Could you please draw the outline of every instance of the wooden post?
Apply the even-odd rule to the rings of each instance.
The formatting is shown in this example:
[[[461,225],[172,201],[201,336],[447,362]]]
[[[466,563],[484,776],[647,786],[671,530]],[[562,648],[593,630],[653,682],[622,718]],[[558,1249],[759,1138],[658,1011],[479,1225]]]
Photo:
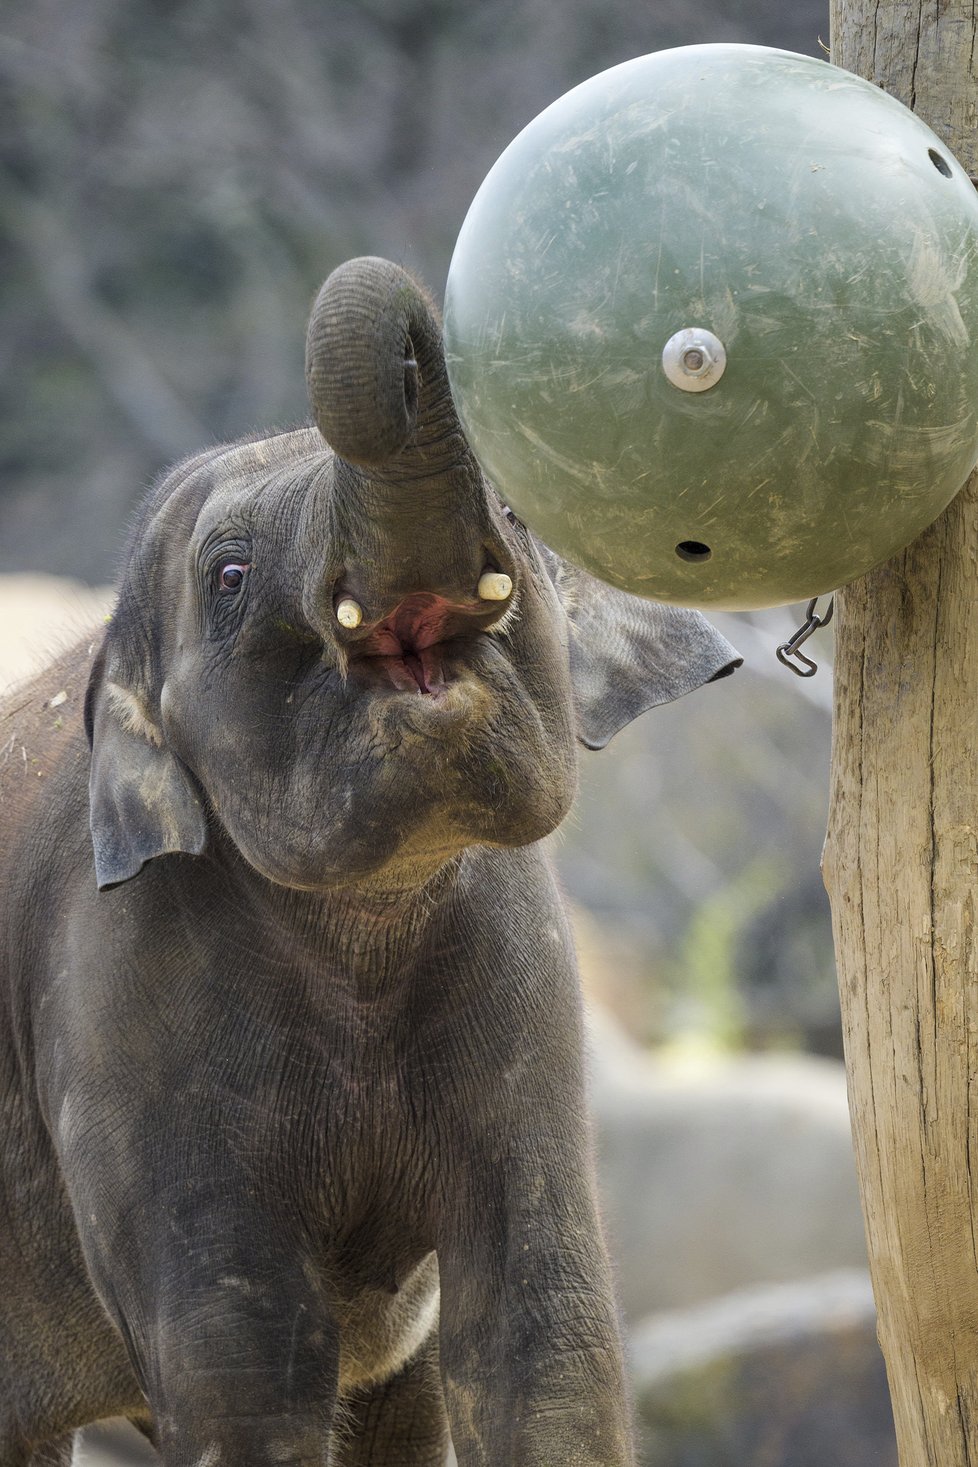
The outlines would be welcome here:
[[[978,478],[974,477],[940,520],[902,555],[843,591],[837,602],[836,706],[831,809],[824,868],[832,902],[855,1144],[883,1351],[887,1361],[902,1467],[978,1467],[978,720]],[[910,106],[939,133],[974,177],[978,153],[975,8],[970,0],[832,0],[832,60],[876,82]]]

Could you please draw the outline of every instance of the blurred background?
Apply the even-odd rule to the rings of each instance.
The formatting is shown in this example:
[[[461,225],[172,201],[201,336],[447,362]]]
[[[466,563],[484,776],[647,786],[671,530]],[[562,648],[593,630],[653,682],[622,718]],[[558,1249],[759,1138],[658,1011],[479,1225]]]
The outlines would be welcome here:
[[[706,41],[743,41],[826,55],[828,0],[218,0],[6,0],[0,19],[0,688],[106,603],[132,506],[165,464],[208,443],[304,420],[303,338],[311,296],[331,268],[356,253],[384,254],[417,272],[440,299],[454,242],[472,196],[505,144],[545,105],[590,74],[652,49]],[[604,754],[583,756],[580,802],[553,845],[575,918],[594,1018],[594,1080],[607,1211],[627,1315],[647,1379],[683,1359],[702,1418],[702,1341],[741,1337],[791,1362],[787,1339],[831,1338],[840,1381],[860,1376],[839,1339],[865,1340],[866,1389],[876,1400],[865,1461],[892,1461],[849,1145],[829,913],[818,870],[827,807],[831,693],[831,632],[809,644],[823,669],[805,682],[778,665],[774,650],[804,618],[793,609],[716,620],[748,659],[737,677],[631,725]],[[689,1443],[654,1404],[645,1413],[645,1461],[661,1464],[860,1462],[857,1426],[836,1411],[837,1440],[824,1437],[828,1387],[815,1370],[821,1406],[804,1426],[762,1435],[784,1385],[762,1392],[751,1372],[715,1408],[728,1425]],[[757,1397],[757,1440],[730,1426]],[[741,1315],[708,1315],[715,1302],[744,1297]]]

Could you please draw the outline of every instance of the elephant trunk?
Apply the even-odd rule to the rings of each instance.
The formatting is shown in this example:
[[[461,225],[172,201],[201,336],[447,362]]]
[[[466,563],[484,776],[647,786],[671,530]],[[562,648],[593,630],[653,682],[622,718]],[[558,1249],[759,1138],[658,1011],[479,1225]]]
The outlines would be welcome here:
[[[426,596],[444,608],[498,615],[502,606],[485,590],[487,574],[512,589],[514,573],[509,552],[500,544],[494,502],[462,430],[450,393],[437,311],[424,292],[399,266],[368,256],[342,265],[325,281],[313,309],[307,336],[307,381],[315,423],[337,457],[328,504],[328,542],[336,550],[341,572],[328,589],[337,620],[355,629],[395,615],[405,598]]]
[[[400,267],[379,258],[365,257],[342,264],[325,280],[314,305],[307,333],[306,374],[313,417],[322,435],[340,457],[375,479],[429,477],[459,467],[471,457],[455,412],[445,371],[440,328],[435,307],[420,287]]]

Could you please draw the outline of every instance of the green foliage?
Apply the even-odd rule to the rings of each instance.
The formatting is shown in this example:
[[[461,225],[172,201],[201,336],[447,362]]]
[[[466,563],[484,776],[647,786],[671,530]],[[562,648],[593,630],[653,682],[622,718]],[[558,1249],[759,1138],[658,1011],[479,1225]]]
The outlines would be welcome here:
[[[753,917],[776,897],[783,883],[784,875],[770,855],[757,857],[694,908],[680,947],[673,985],[682,1019],[677,1029],[690,1029],[724,1048],[738,1048],[743,1042],[747,1025],[746,999],[738,985],[737,950],[741,936]]]

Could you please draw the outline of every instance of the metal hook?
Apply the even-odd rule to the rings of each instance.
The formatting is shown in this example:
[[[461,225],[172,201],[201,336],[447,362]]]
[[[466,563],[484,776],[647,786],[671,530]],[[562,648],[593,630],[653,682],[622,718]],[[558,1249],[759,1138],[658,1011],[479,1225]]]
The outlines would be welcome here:
[[[789,641],[778,646],[776,654],[779,661],[800,677],[811,677],[817,672],[818,666],[814,661],[799,651],[800,647],[814,632],[830,623],[834,610],[834,597],[830,598],[828,609],[824,617],[819,617],[815,611],[819,597],[815,597],[808,604],[805,623]],[[798,662],[792,662],[790,658],[795,658]]]

